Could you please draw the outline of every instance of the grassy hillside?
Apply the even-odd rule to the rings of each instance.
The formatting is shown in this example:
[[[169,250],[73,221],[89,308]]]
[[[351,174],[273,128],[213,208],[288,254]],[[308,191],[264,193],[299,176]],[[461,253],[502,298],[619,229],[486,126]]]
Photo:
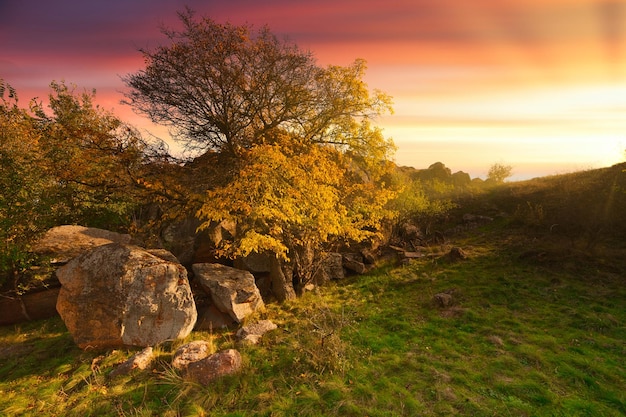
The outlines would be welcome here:
[[[615,168],[510,184],[464,199],[449,221],[453,225],[464,211],[497,218],[484,226],[460,228],[443,244],[429,249],[432,255],[401,266],[383,266],[365,276],[349,278],[283,305],[270,305],[260,318],[270,318],[280,327],[266,336],[259,345],[241,348],[245,363],[243,372],[207,388],[185,381],[167,364],[179,342],[156,347],[159,358],[154,370],[121,377],[109,377],[112,368],[134,352],[123,350],[98,352],[77,350],[59,318],[0,329],[0,415],[227,416],[452,416],[621,416],[626,414],[626,239],[619,233],[626,211],[614,211],[624,203],[623,175]],[[232,332],[194,333],[189,338],[212,340],[216,350],[235,346]],[[590,213],[597,213],[601,227],[597,237],[586,233]],[[445,255],[453,245],[463,249],[468,259],[452,263]],[[444,292],[452,297],[450,305],[442,306],[434,295]],[[572,221],[556,223],[554,219],[565,216]]]

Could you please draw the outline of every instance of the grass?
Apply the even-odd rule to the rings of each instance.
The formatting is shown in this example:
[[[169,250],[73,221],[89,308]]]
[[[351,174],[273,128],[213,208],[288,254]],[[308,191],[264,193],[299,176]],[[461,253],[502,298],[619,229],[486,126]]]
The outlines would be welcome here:
[[[623,275],[614,272],[620,260],[568,258],[564,268],[555,259],[564,256],[558,250],[550,262],[522,256],[527,245],[519,235],[514,241],[495,226],[459,240],[470,259],[454,264],[441,259],[416,261],[401,267],[386,267],[367,275],[333,284],[285,305],[270,305],[260,318],[270,318],[280,327],[266,336],[259,345],[241,348],[245,363],[243,373],[223,379],[208,388],[186,381],[167,365],[172,353],[182,341],[157,347],[158,363],[154,370],[111,379],[107,373],[134,352],[125,350],[94,352],[77,349],[59,318],[0,329],[0,415],[227,416],[410,416],[487,415],[538,416],[618,416],[626,414],[626,371],[623,359],[626,355],[626,289]],[[234,346],[232,332],[193,334],[190,338],[211,339],[217,350]],[[433,302],[434,294],[444,291],[453,293],[453,305],[442,309]]]
[[[571,236],[546,233],[529,224],[515,229],[513,223],[502,219],[456,236],[453,243],[469,254],[465,261],[451,262],[444,257],[415,260],[401,267],[384,266],[367,275],[345,279],[282,305],[268,305],[266,311],[251,319],[272,319],[280,328],[265,335],[259,345],[240,347],[245,365],[242,373],[224,378],[206,388],[185,380],[169,364],[173,352],[184,340],[156,346],[157,361],[153,370],[111,378],[111,371],[136,351],[130,350],[82,351],[76,347],[59,318],[0,328],[0,415],[5,416],[378,416],[626,416],[626,250],[623,239],[594,241],[593,252],[571,243]],[[235,346],[233,332],[194,332],[188,339],[210,340],[217,351]],[[435,293],[452,293],[453,303],[443,309],[434,300]],[[505,206],[501,196],[491,195],[490,205]],[[525,195],[520,200],[538,204]],[[443,255],[451,246],[437,248]]]

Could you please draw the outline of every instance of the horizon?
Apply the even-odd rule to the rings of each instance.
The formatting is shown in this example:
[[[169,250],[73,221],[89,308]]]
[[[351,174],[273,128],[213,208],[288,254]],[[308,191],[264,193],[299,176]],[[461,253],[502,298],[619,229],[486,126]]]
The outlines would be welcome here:
[[[312,5],[284,0],[273,1],[271,6],[249,0],[227,2],[194,0],[186,2],[200,16],[208,16],[217,21],[268,27],[276,36],[288,38],[302,49],[311,51],[320,65],[346,65],[361,57],[369,63],[365,80],[371,90],[381,90],[393,97],[395,114],[375,121],[386,137],[392,138],[398,148],[394,160],[399,165],[423,169],[440,161],[454,172],[465,171],[473,178],[485,178],[490,166],[499,162],[513,167],[512,181],[608,166],[624,161],[626,145],[626,2],[619,0],[586,0],[514,1],[503,4],[495,0],[482,0],[460,4],[452,0],[401,0],[384,3],[373,1],[318,2]],[[53,4],[39,0],[0,5],[0,77],[16,89],[22,105],[37,97],[46,103],[51,81],[63,81],[77,86],[77,91],[96,89],[96,103],[146,134],[166,135],[164,129],[133,113],[131,107],[119,104],[126,88],[120,77],[144,69],[140,48],[153,48],[166,40],[158,26],[179,27],[176,14],[184,5],[181,1],[117,0],[86,2],[63,0]]]

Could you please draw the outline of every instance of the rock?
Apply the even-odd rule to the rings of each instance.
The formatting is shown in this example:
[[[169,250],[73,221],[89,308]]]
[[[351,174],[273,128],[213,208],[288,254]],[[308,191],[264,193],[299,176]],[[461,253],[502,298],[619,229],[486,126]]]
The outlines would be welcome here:
[[[399,231],[400,235],[403,239],[408,241],[422,238],[422,234],[419,227],[409,222],[401,224]]]
[[[368,248],[366,248],[361,250],[361,253],[363,257],[365,263],[370,264],[370,265],[375,264],[378,259],[379,255],[377,254],[375,250],[372,250]]]
[[[120,365],[115,368],[109,375],[110,377],[114,377],[122,375],[126,375],[130,373],[135,370],[145,370],[149,368],[152,364],[154,360],[154,355],[152,347],[147,347],[140,352],[134,355],[126,361]]]
[[[439,293],[434,295],[434,299],[437,304],[442,308],[446,308],[452,305],[453,301],[453,298],[451,294],[445,293]]]
[[[462,248],[457,247],[453,247],[448,254],[448,258],[452,261],[466,260],[467,256],[465,252],[464,252]]]
[[[75,257],[96,247],[112,243],[129,244],[131,241],[131,236],[127,234],[121,234],[101,229],[70,225],[65,225],[52,228],[45,233],[33,246],[31,250],[34,254],[49,256],[53,258],[53,263],[63,264]]]
[[[169,262],[176,264],[180,263],[177,257],[167,250],[163,249],[145,249],[146,251],[147,252],[157,257]]]
[[[266,332],[277,329],[276,324],[269,320],[260,320],[262,321],[246,326],[244,326],[237,331],[236,336],[239,341],[243,343],[253,344],[257,344],[260,339]]]
[[[328,253],[320,260],[320,264],[314,275],[313,283],[317,285],[322,285],[330,280],[339,280],[345,278],[345,272],[343,266],[343,256],[339,253]]]
[[[249,272],[218,264],[212,264],[205,263],[201,264],[194,264],[192,267],[196,280],[200,285],[211,297],[213,303],[219,311],[227,314],[238,323],[241,323],[244,318],[260,309],[264,308],[264,303],[255,282],[253,275]]]
[[[172,364],[173,369],[186,370],[188,365],[193,362],[196,362],[206,358],[212,353],[212,344],[206,341],[193,341],[178,348],[173,355]]]
[[[196,310],[186,271],[182,265],[159,258],[138,247],[114,243],[98,247],[74,259],[56,272],[62,286],[57,302],[57,309],[77,345],[83,349],[131,346],[151,346],[165,341],[186,337],[192,330],[197,318]]]
[[[433,298],[437,305],[442,308],[447,308],[453,305],[455,301],[453,295],[458,291],[454,288],[452,288],[447,290],[440,293],[434,294]]]
[[[452,182],[455,187],[465,187],[471,184],[471,177],[469,174],[462,171],[458,171],[458,172],[453,173],[451,177]]]
[[[267,273],[271,272],[271,262],[270,255],[266,254],[261,254],[254,252],[247,256],[234,259],[234,268],[240,269],[248,271],[254,274]]]
[[[194,256],[194,247],[197,233],[196,231],[201,222],[195,216],[191,216],[169,224],[160,232],[161,244],[168,248],[171,253],[184,265],[192,265]]]
[[[353,254],[349,253],[350,254],[342,254],[342,265],[346,270],[351,271],[357,274],[363,274],[368,271],[363,261],[363,257],[357,254]]]
[[[217,379],[224,376],[234,374],[240,371],[242,367],[242,359],[240,354],[237,350],[229,349],[209,356],[201,360],[189,363],[187,366],[185,374],[186,378],[206,386]]]
[[[56,306],[58,295],[61,288],[52,288],[22,295],[8,296],[0,297],[0,326],[18,323],[20,322],[34,320],[49,318],[57,315]]]

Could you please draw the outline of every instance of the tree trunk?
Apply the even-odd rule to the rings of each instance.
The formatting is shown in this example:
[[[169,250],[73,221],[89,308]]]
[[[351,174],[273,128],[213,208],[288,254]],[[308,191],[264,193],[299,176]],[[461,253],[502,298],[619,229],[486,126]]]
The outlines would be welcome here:
[[[306,242],[305,244],[294,249],[294,279],[293,279],[295,290],[298,295],[302,295],[305,286],[311,282],[313,276],[315,256],[315,251],[312,244]]]
[[[274,295],[279,302],[283,302],[287,300],[291,300],[296,298],[296,293],[295,293],[292,280],[293,276],[293,267],[291,263],[287,263],[273,256],[271,258],[270,272],[272,288],[272,291]]]

